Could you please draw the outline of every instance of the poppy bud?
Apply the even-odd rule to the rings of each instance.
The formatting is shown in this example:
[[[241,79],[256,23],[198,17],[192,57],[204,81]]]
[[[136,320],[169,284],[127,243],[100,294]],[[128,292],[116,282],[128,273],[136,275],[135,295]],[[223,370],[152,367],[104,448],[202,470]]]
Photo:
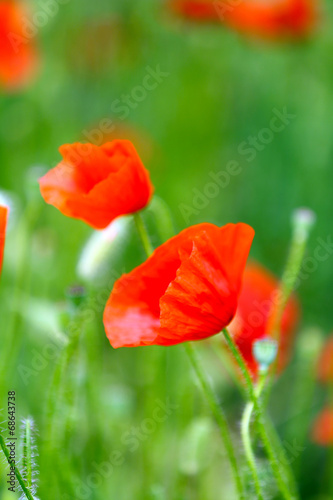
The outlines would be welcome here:
[[[262,373],[266,372],[271,364],[275,361],[278,351],[278,342],[275,340],[267,337],[262,339],[255,341],[253,345],[253,355],[255,359],[259,366],[259,371]]]
[[[129,229],[133,219],[129,216],[126,216],[118,218],[109,225],[105,230],[94,232],[87,242],[83,249],[77,265],[77,275],[83,280],[89,282],[93,282],[105,275],[106,268],[112,263],[111,259],[115,259],[123,249],[126,241],[129,235]]]
[[[76,311],[84,302],[87,296],[86,289],[83,287],[79,285],[75,285],[68,288],[65,293],[67,299],[68,305],[70,311]]]
[[[295,238],[300,242],[306,241],[309,233],[316,221],[316,215],[311,209],[305,208],[298,208],[293,212],[292,217],[292,224],[294,228],[295,234]]]

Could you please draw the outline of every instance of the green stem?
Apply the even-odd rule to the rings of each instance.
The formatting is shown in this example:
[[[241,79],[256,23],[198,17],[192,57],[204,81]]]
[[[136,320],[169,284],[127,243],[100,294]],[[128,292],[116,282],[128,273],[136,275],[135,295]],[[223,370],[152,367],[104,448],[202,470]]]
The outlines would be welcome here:
[[[240,369],[246,383],[247,388],[249,395],[249,400],[255,400],[255,394],[252,379],[245,362],[237,346],[234,342],[231,336],[225,327],[222,331],[228,346]]]
[[[26,419],[25,424],[23,446],[23,468],[25,471],[26,479],[28,487],[31,488],[32,486],[32,465],[31,460],[32,456],[31,451],[31,423],[29,419]]]
[[[28,500],[34,500],[34,498],[27,487],[21,474],[15,465],[15,475],[21,487],[24,494]],[[7,460],[9,465],[11,465],[10,453],[6,445],[2,435],[0,433],[0,446]]]
[[[265,419],[265,427],[269,437],[270,442],[273,443],[273,447],[276,453],[277,457],[285,457],[285,449],[284,449],[279,436],[273,424],[268,416],[266,414]],[[287,477],[290,488],[295,496],[297,497],[298,486],[295,479],[295,475],[292,469],[288,460],[284,460],[284,472],[286,477]]]
[[[244,385],[243,381],[240,379],[239,374],[235,372],[235,367],[234,363],[229,354],[225,348],[220,341],[220,338],[216,343],[214,337],[212,337],[212,341],[210,344],[210,346],[217,356],[221,362],[222,366],[223,366],[235,385],[237,386],[244,400],[248,400],[248,389]]]
[[[137,212],[133,214],[134,221],[139,235],[143,245],[143,247],[148,257],[153,253],[154,249],[150,241],[147,230],[146,228],[140,212]]]
[[[222,438],[233,472],[238,493],[240,499],[244,499],[244,492],[241,477],[239,471],[235,452],[226,418],[221,408],[202,368],[201,364],[191,343],[187,342],[184,345],[187,354],[194,370],[200,382],[201,386],[211,410],[219,427]]]
[[[278,300],[275,309],[273,309],[267,325],[267,329],[266,334],[271,336],[279,342],[281,333],[281,324],[284,312],[292,293],[295,288],[298,276],[300,271],[306,248],[311,228],[314,223],[314,214],[312,222],[305,224],[300,221],[299,214],[294,221],[293,234],[289,253],[284,271],[282,276],[277,294]],[[267,407],[274,380],[275,375],[277,368],[278,356],[271,370],[265,374],[266,383],[269,378],[267,386],[265,397],[264,407]]]
[[[250,470],[252,474],[253,479],[257,496],[259,500],[263,500],[263,495],[261,489],[260,481],[257,470],[255,456],[252,446],[250,431],[252,417],[253,413],[254,405],[254,400],[248,402],[245,408],[242,419],[241,424],[241,434],[244,447],[245,453]]]
[[[264,445],[277,484],[281,492],[286,500],[295,500],[296,496],[291,494],[288,487],[285,482],[284,475],[288,477],[287,473],[282,474],[281,469],[284,468],[283,464],[279,463],[276,453],[271,443],[264,423],[263,412],[259,398],[265,383],[266,379],[264,375],[255,391],[251,376],[245,362],[237,346],[234,342],[228,331],[224,328],[223,333],[229,347],[237,362],[246,382],[250,398],[249,407],[251,403],[251,411],[246,407],[245,411],[247,412],[246,421],[250,422],[252,417],[253,409],[255,412],[255,417],[259,434]],[[247,440],[246,445],[248,448],[248,440],[246,436]]]

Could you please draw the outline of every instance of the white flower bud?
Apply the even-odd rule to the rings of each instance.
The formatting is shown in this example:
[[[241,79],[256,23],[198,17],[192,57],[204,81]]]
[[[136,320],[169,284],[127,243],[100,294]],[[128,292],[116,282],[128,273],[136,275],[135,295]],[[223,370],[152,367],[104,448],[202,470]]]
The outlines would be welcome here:
[[[87,242],[82,251],[77,267],[77,274],[83,281],[94,281],[102,277],[105,272],[112,257],[119,253],[128,237],[129,228],[132,223],[132,216],[124,216],[116,219],[104,230],[94,232]]]
[[[275,340],[267,337],[262,339],[255,341],[253,345],[253,355],[256,361],[259,365],[259,370],[262,372],[266,372],[271,364],[275,361],[278,351],[278,342]]]
[[[310,231],[314,225],[316,221],[316,215],[311,209],[305,208],[298,208],[293,212],[292,217],[292,223],[295,231],[295,235],[299,241],[303,241],[307,239]]]

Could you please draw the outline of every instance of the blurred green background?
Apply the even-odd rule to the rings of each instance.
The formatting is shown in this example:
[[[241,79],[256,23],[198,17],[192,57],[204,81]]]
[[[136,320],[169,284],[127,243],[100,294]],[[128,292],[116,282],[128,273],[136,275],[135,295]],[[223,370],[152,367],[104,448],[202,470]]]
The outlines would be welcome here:
[[[101,0],[94,2],[68,1],[38,32],[36,39],[40,52],[40,69],[35,81],[24,91],[0,95],[0,188],[14,193],[17,198],[10,228],[0,291],[1,332],[4,344],[13,309],[14,279],[25,236],[18,220],[27,212],[27,198],[37,196],[32,183],[32,167],[51,168],[59,161],[58,147],[64,143],[83,142],[107,118],[117,124],[112,136],[131,137],[150,171],[157,194],[169,204],[177,231],[191,224],[207,221],[219,224],[242,221],[252,225],[257,233],[250,255],[281,276],[291,235],[290,217],[293,209],[304,205],[314,210],[318,219],[307,252],[312,257],[320,237],[326,241],[332,233],[333,187],[333,24],[330,4],[324,4],[320,27],[308,41],[289,43],[268,43],[248,39],[221,26],[195,24],[173,17],[163,3],[152,0]],[[64,301],[64,289],[80,281],[76,273],[77,259],[91,230],[81,222],[69,219],[41,201],[28,243],[29,252],[18,338],[13,359],[6,361],[5,390],[17,390],[17,417],[33,416],[38,431],[40,499],[168,499],[233,500],[233,486],[219,439],[199,390],[195,388],[190,367],[181,347],[112,350],[105,336],[102,323],[103,300],[96,306],[68,375],[69,381],[61,412],[67,425],[59,430],[57,453],[48,448],[45,404],[57,359],[50,360],[24,383],[17,366],[32,367],[35,358],[50,342],[60,346],[53,320]],[[292,364],[274,388],[271,413],[283,440],[293,448],[295,429],[307,436],[311,422],[326,398],[321,387],[316,387],[308,408],[291,409],[295,394],[301,392],[303,343]],[[300,333],[307,327],[319,328],[326,336],[332,326],[332,297],[333,267],[331,256],[309,273],[298,289],[303,311]],[[302,499],[333,499],[329,451],[312,445],[307,438],[297,442],[304,449],[301,457],[288,451],[299,477]],[[243,404],[220,363],[207,346],[201,348],[233,429],[236,433]],[[142,423],[160,403],[169,399],[177,408],[152,433],[147,433],[132,452],[123,434]],[[121,119],[122,113],[115,111],[115,102],[141,85],[150,67],[168,75]],[[225,171],[229,161],[237,161],[242,173],[231,177],[228,185],[198,207],[195,196],[211,182],[210,172]],[[275,133],[265,145],[261,140],[254,155],[244,154],[244,143],[263,134],[275,113],[285,109],[294,116],[281,132]],[[107,461],[111,453],[118,451],[124,459],[106,478],[80,496],[77,490],[95,470],[93,465]],[[144,259],[136,236],[114,265],[116,274],[128,270]],[[4,480],[0,487],[1,499],[16,498],[7,494]],[[193,210],[187,221],[184,217],[184,206]],[[273,487],[269,498],[279,498]],[[0,408],[7,407],[3,398]]]

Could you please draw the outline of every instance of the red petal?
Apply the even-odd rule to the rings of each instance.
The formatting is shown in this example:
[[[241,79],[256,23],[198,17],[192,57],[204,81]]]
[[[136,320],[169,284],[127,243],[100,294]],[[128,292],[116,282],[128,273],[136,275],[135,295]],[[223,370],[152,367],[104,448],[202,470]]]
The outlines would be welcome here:
[[[159,247],[147,261],[117,281],[105,309],[104,322],[107,335],[113,347],[159,344],[167,345],[185,341],[187,334],[180,324],[175,331],[169,329],[181,319],[184,325],[188,305],[193,306],[196,300],[201,300],[187,317],[187,325],[195,324],[197,339],[216,333],[229,321],[235,307],[235,301],[241,281],[241,276],[254,233],[253,229],[243,223],[236,226],[230,225],[220,228],[210,224],[200,224],[185,230]],[[178,285],[188,282],[188,288],[183,293],[183,297],[175,292]],[[242,251],[237,248],[230,249],[228,245],[239,245],[243,247]],[[213,333],[209,319],[214,322],[215,327]],[[205,293],[200,295],[200,290],[191,286],[200,287]],[[218,314],[217,318],[212,319],[212,314]],[[160,329],[160,314],[163,323]]]
[[[329,446],[333,445],[333,408],[325,408],[318,416],[314,423],[312,431],[312,440],[316,443],[322,446]]]
[[[272,311],[276,302],[276,298],[275,294],[279,285],[278,280],[268,271],[263,267],[256,263],[251,262],[246,268],[236,316],[230,326],[230,330],[233,335],[238,346],[252,373],[256,376],[258,368],[253,356],[252,351],[254,341],[269,335],[268,326]],[[298,303],[295,297],[291,297],[286,307],[282,318],[280,343],[279,352],[279,370],[282,370],[288,362],[293,343],[295,330],[299,317],[299,308]]]
[[[333,383],[333,336],[331,336],[325,343],[318,362],[318,377],[321,382],[326,383]]]
[[[169,286],[160,302],[161,312],[161,330],[157,341],[162,344],[173,344],[190,340],[199,340],[218,333],[229,324],[235,313],[242,276],[254,234],[253,229],[244,224],[234,225],[230,224],[221,228],[212,225],[197,235],[194,239],[192,251],[188,257],[184,254],[175,279]]]
[[[133,146],[129,141],[117,140],[99,147],[92,144],[77,144],[61,146],[60,151],[64,159],[59,165],[47,173],[40,181],[41,192],[46,202],[55,206],[65,215],[82,220],[98,230],[104,228],[117,217],[135,212],[145,207],[151,199],[153,188],[149,176]]]
[[[36,72],[38,59],[36,48],[32,40],[28,39],[24,30],[24,25],[23,21],[28,15],[25,6],[23,2],[7,1],[0,1],[0,83],[8,90],[20,88],[26,84]]]
[[[1,272],[4,252],[5,240],[7,222],[8,214],[8,208],[3,206],[0,206],[0,274]]]

